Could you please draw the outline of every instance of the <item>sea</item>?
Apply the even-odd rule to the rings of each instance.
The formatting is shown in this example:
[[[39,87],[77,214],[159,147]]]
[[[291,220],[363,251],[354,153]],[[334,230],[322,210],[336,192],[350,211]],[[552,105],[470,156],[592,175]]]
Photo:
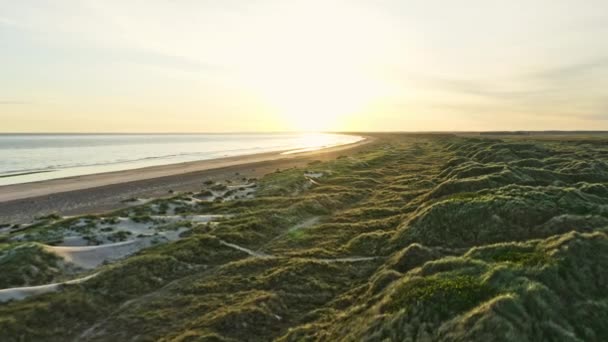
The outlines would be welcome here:
[[[279,151],[286,154],[354,143],[364,138],[354,135],[319,133],[235,133],[233,134],[0,134],[0,186],[76,176],[203,160],[268,152]]]

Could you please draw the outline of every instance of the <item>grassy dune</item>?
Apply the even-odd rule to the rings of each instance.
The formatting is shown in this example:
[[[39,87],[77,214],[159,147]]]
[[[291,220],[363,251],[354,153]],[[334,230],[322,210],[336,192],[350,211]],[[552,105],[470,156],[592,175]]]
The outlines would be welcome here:
[[[471,340],[540,341],[605,341],[608,337],[608,152],[608,139],[600,136],[549,136],[461,137],[446,135],[384,134],[360,152],[328,162],[313,162],[305,169],[279,170],[255,182],[255,191],[243,196],[225,193],[211,200],[189,201],[195,194],[210,195],[214,184],[168,200],[158,200],[101,217],[42,220],[33,227],[3,235],[0,245],[0,288],[43,284],[98,272],[96,276],[81,284],[64,286],[62,291],[0,304],[0,341],[40,340],[49,341],[79,340],[247,341],[334,341]],[[185,218],[154,228],[161,232],[187,227],[178,241],[160,241],[129,257],[91,270],[78,270],[44,251],[39,245],[59,242],[74,222],[89,235],[102,220],[109,227],[121,218],[144,223],[170,211]],[[185,219],[199,215],[218,215],[213,223]],[[110,237],[96,234],[91,240]]]

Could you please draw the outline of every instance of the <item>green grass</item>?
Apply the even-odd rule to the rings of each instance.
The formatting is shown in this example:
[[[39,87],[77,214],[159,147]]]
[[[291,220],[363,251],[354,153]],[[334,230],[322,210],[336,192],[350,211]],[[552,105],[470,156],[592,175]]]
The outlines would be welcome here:
[[[390,313],[401,310],[405,310],[406,315],[414,312],[414,306],[420,306],[422,307],[431,306],[435,307],[435,314],[446,317],[451,314],[456,314],[473,307],[492,296],[494,292],[489,286],[481,282],[478,278],[470,276],[459,276],[439,277],[433,276],[431,277],[421,278],[405,282],[397,287],[392,294],[388,297],[385,305],[383,305],[382,310]]]
[[[0,289],[5,288],[24,286],[39,285],[53,282],[61,277],[62,273],[62,260],[54,255],[43,250],[42,246],[35,243],[0,245],[0,284]]]

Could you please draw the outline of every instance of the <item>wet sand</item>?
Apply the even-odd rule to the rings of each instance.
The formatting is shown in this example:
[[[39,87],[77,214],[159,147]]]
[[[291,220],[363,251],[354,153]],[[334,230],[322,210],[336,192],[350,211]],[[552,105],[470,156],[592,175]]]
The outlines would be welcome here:
[[[365,145],[375,141],[370,137],[353,144],[342,145],[314,151],[283,155],[282,151],[192,162],[81,176],[4,186],[0,186],[0,224],[29,222],[35,217],[55,213],[61,215],[75,215],[100,213],[128,206],[124,201],[133,198],[153,198],[169,196],[173,192],[200,191],[204,181],[237,180],[244,178],[260,177],[275,170],[306,166],[310,161],[335,159],[339,156],[355,153]]]

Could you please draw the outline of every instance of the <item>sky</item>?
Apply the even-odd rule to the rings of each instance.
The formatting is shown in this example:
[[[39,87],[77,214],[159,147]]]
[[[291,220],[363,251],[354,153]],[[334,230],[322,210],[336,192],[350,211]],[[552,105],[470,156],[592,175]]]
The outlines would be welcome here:
[[[0,132],[219,132],[280,131],[473,131],[496,130],[608,130],[608,0],[473,0],[451,1],[427,0],[221,0],[0,0]]]

